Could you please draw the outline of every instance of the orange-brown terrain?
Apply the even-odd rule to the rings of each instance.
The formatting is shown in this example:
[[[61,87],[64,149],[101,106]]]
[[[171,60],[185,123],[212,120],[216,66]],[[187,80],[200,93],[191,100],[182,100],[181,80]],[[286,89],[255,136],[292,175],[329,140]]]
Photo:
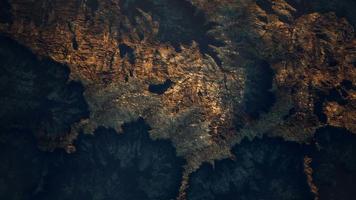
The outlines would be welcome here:
[[[189,177],[206,162],[213,164],[219,160],[238,157],[231,149],[247,139],[270,137],[306,145],[314,144],[317,130],[331,126],[356,134],[356,43],[354,27],[346,18],[338,16],[333,12],[305,12],[294,1],[276,0],[192,0],[188,1],[118,0],[70,0],[66,1],[56,0],[8,0],[9,11],[7,20],[0,23],[0,33],[29,48],[40,59],[49,59],[67,66],[70,70],[69,80],[79,81],[83,85],[85,101],[88,105],[89,115],[70,125],[70,131],[60,134],[54,134],[40,126],[33,128],[41,149],[51,151],[61,147],[71,154],[76,151],[75,140],[82,134],[92,134],[100,127],[111,128],[119,133],[123,132],[123,125],[142,118],[150,127],[149,134],[153,140],[165,139],[171,141],[176,150],[176,154],[186,160],[178,199],[186,199]],[[315,200],[319,198],[318,190],[313,180],[312,158],[306,156],[304,160],[304,170]]]

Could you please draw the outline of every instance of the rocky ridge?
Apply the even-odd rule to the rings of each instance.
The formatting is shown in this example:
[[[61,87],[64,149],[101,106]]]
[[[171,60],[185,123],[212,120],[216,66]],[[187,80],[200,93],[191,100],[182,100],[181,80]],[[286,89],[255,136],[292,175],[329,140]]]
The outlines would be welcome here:
[[[142,5],[135,1],[69,1],[65,5],[59,1],[35,1],[12,0],[8,2],[11,12],[1,21],[0,32],[27,46],[40,57],[47,57],[69,66],[71,79],[82,82],[85,90],[84,95],[89,107],[90,116],[73,125],[64,144],[53,143],[53,138],[41,138],[49,150],[61,147],[72,153],[72,143],[80,131],[91,135],[98,126],[113,128],[119,133],[123,124],[142,117],[151,127],[151,138],[172,140],[178,154],[187,160],[185,176],[181,190],[183,196],[189,175],[203,163],[233,157],[229,149],[245,138],[251,139],[266,135],[307,144],[312,142],[316,129],[329,125],[344,128],[355,134],[355,105],[356,101],[355,84],[356,43],[354,29],[345,18],[339,18],[333,13],[315,13],[301,14],[297,7],[283,0],[235,0],[206,1],[196,0],[175,4],[177,11],[173,13],[179,21],[162,21],[167,13],[159,11],[157,4],[169,10],[169,4],[163,0]],[[194,11],[196,22],[210,24],[208,29],[194,30],[195,24],[190,24],[184,20],[183,14]],[[193,30],[208,36],[205,40],[183,37]],[[181,30],[182,39],[174,35],[176,41],[170,41],[165,32]],[[256,88],[261,82],[271,86]],[[265,103],[271,97],[275,98],[273,102]],[[262,94],[257,101],[252,97]]]

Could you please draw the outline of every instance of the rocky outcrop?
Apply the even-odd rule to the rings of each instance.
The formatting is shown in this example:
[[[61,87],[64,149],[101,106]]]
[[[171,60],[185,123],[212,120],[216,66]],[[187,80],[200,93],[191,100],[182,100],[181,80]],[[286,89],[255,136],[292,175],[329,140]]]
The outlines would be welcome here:
[[[33,4],[26,4],[22,1],[12,1],[12,11],[14,19],[12,24],[2,24],[1,30],[22,43],[27,45],[36,53],[41,56],[49,57],[56,61],[67,64],[71,70],[71,78],[83,82],[85,89],[85,97],[89,105],[90,115],[89,119],[82,122],[82,128],[87,133],[93,132],[98,126],[111,127],[119,131],[122,124],[142,117],[149,123],[152,128],[151,134],[153,138],[170,138],[176,146],[179,155],[197,157],[196,152],[210,151],[211,160],[229,154],[229,146],[216,143],[222,129],[232,129],[233,107],[241,101],[244,82],[244,73],[241,69],[233,68],[227,71],[219,67],[213,57],[208,54],[202,54],[202,45],[192,41],[187,42],[183,38],[183,44],[178,51],[172,46],[170,41],[161,42],[162,38],[158,22],[153,20],[150,14],[140,9],[135,9],[134,16],[128,16],[119,8],[122,3],[106,1],[100,2],[97,10],[93,12],[85,3],[81,4],[74,1],[67,4],[61,4],[57,2],[41,2]],[[163,83],[168,80],[172,81],[171,86],[159,94],[150,91],[150,85]],[[179,12],[175,13],[178,17],[186,12],[186,4],[181,5],[177,3]],[[193,25],[189,25],[179,24],[183,31],[195,31]],[[37,16],[28,11],[39,9],[44,16]],[[165,28],[176,28],[173,23]],[[198,17],[197,21],[201,21],[202,17]]]
[[[332,13],[316,13],[311,10],[318,8],[313,4],[309,10],[302,10],[304,1],[264,0],[212,0],[170,1],[166,0],[150,1],[87,1],[71,0],[64,4],[60,1],[38,1],[10,0],[5,3],[7,12],[0,16],[0,32],[27,46],[39,57],[46,57],[69,66],[71,79],[79,81],[84,85],[84,95],[89,107],[90,116],[72,125],[70,142],[82,131],[88,134],[92,133],[99,127],[113,128],[120,133],[124,123],[142,118],[151,126],[150,136],[155,139],[170,139],[176,148],[177,154],[187,160],[185,179],[203,163],[231,157],[230,149],[245,138],[251,139],[265,135],[303,143],[311,143],[317,129],[330,125],[345,128],[355,134],[355,78],[356,43],[354,29],[347,20]],[[181,184],[184,192],[187,183]],[[59,143],[58,147],[69,146]]]

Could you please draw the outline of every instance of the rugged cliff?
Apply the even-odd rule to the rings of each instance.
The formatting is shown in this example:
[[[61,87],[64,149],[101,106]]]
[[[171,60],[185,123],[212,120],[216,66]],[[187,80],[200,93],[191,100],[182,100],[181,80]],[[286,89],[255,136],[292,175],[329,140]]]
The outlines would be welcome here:
[[[213,163],[218,160],[239,156],[231,152],[231,148],[239,144],[244,138],[279,137],[286,141],[299,143],[303,145],[314,145],[315,133],[323,127],[334,126],[356,134],[356,67],[356,41],[353,25],[356,21],[352,13],[352,1],[331,1],[327,4],[321,0],[315,2],[287,0],[189,0],[101,0],[70,0],[65,2],[58,0],[1,0],[0,33],[27,47],[41,59],[49,59],[67,66],[70,70],[69,80],[80,82],[83,86],[83,93],[89,112],[67,120],[66,128],[52,128],[58,131],[48,135],[48,125],[41,123],[32,129],[42,149],[52,151],[57,148],[64,148],[69,154],[75,151],[74,141],[81,134],[93,134],[98,127],[111,128],[121,134],[123,125],[141,118],[150,126],[150,138],[155,139],[167,139],[171,141],[178,155],[187,161],[183,175],[180,198],[184,198],[189,176],[205,162]],[[344,4],[351,6],[344,12],[340,11]]]

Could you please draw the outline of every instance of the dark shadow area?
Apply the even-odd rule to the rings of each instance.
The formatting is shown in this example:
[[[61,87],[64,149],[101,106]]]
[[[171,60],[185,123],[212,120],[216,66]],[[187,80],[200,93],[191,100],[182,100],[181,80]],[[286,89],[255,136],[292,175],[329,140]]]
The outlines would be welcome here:
[[[163,94],[172,86],[173,82],[169,79],[167,79],[164,83],[160,84],[150,84],[148,88],[149,91],[156,94],[161,95]]]
[[[245,140],[240,144],[233,148],[233,153],[237,157],[233,160],[228,159],[216,162],[214,167],[207,164],[203,165],[198,171],[192,174],[188,196],[188,200],[234,200],[238,199],[249,200],[265,200],[269,199],[288,200],[309,200],[313,199],[303,170],[303,160],[305,151],[302,146],[295,143],[286,142],[281,139],[262,138],[251,141]]]
[[[321,200],[345,200],[354,199],[356,192],[355,188],[356,184],[356,135],[341,128],[330,127],[326,127],[318,130],[316,134],[316,141],[320,149],[313,152],[312,156],[313,160],[312,165],[314,172],[314,181],[319,189],[319,195]]]
[[[353,85],[352,81],[348,80],[343,80],[341,83],[342,88],[344,88],[346,90],[352,90],[350,89],[355,90],[356,90],[356,86]]]
[[[14,41],[8,38],[0,36],[0,145],[0,199],[30,199],[32,193],[41,188],[43,183],[43,177],[47,173],[45,156],[46,158],[47,153],[41,152],[37,147],[37,142],[34,136],[40,134],[46,137],[60,137],[68,132],[72,124],[89,115],[87,105],[83,96],[83,86],[77,82],[68,82],[69,70],[67,67],[49,60],[40,60],[27,49]]]
[[[129,46],[123,43],[121,44],[119,44],[120,56],[122,58],[126,57],[127,55],[130,64],[134,64],[135,62],[136,57],[135,56],[134,50]]]
[[[69,70],[66,66],[60,64],[46,59],[40,60],[28,50],[24,47],[9,39],[4,37],[0,37],[0,128],[3,130],[9,130],[13,128],[38,132],[44,135],[58,137],[68,132],[72,124],[89,115],[88,107],[83,96],[84,89],[80,83],[72,81],[68,82]]]
[[[99,4],[98,0],[87,0],[85,1],[86,5],[87,6],[88,6],[93,14],[97,11],[99,7]]]
[[[68,154],[61,150],[50,153],[41,152],[37,150],[34,139],[28,134],[18,134],[14,132],[1,136],[0,144],[0,153],[2,161],[0,175],[0,199],[73,200],[87,199],[104,200],[118,199],[131,200],[168,200],[176,197],[180,185],[184,160],[175,156],[175,150],[169,141],[154,141],[149,138],[148,127],[141,118],[135,122],[123,125],[123,134],[119,134],[111,129],[100,128],[95,131],[95,135],[83,135],[76,141],[77,151],[73,154]]]
[[[9,200],[19,199],[28,200],[30,199],[33,192],[41,188],[42,181],[47,172],[44,158],[46,153],[40,151],[37,147],[37,143],[31,132],[13,130],[11,131],[1,132],[0,137],[0,157],[1,161],[0,168],[0,199]]]
[[[222,42],[218,41],[206,33],[215,26],[215,24],[208,22],[204,14],[195,8],[192,4],[185,0],[148,0],[144,1],[138,0],[126,0],[121,3],[121,8],[123,8],[123,12],[133,20],[137,12],[137,8],[142,9],[142,10],[151,14],[154,20],[159,22],[159,27],[158,40],[162,42],[167,42],[174,46],[177,51],[180,51],[180,44],[190,44],[193,40],[197,42],[202,53],[208,54],[214,58],[217,64],[222,64],[216,53],[208,45],[223,46]]]
[[[123,128],[124,133],[119,135],[115,131],[110,129],[100,128],[96,131],[94,136],[88,135],[80,137],[77,143],[78,151],[72,155],[67,155],[62,152],[58,152],[49,165],[50,169],[43,191],[35,195],[36,199],[99,199],[152,200],[164,200],[173,199],[178,193],[182,172],[183,159],[176,157],[175,150],[169,142],[163,141],[153,141],[149,138],[148,127],[141,118],[140,120],[124,125]],[[61,157],[61,161],[57,160]]]
[[[355,9],[356,5],[356,1],[352,0],[312,0],[314,1],[306,0],[286,0],[289,4],[296,8],[297,8],[297,12],[295,14],[296,18],[302,15],[311,13],[316,12],[326,13],[329,12],[335,12],[338,17],[343,17],[347,18],[350,23],[355,27],[356,25],[356,14]]]
[[[0,199],[58,199],[65,200],[94,199],[105,200],[112,199],[139,200],[160,199],[165,200],[175,198],[178,192],[182,174],[183,159],[176,157],[175,150],[169,141],[154,141],[149,138],[148,125],[141,119],[123,126],[123,134],[117,134],[114,130],[101,128],[95,131],[95,135],[81,135],[76,142],[77,152],[69,155],[62,150],[57,150],[51,153],[39,151],[34,134],[40,132],[49,136],[60,136],[68,131],[71,124],[88,115],[87,105],[83,97],[83,87],[77,82],[68,82],[69,68],[49,60],[40,60],[24,47],[5,37],[0,37],[0,109],[0,157],[1,161],[0,170]]]
[[[266,11],[267,14],[273,14],[274,12],[272,8],[272,2],[269,0],[256,0],[256,4],[265,11]]]
[[[10,4],[9,4],[8,0],[0,0],[0,23],[12,23],[12,19],[13,17],[11,13],[11,9],[12,9]]]
[[[321,123],[327,123],[327,117],[323,110],[324,104],[327,99],[327,95],[321,91],[317,91],[317,96],[318,96],[314,101],[314,112],[313,112],[318,118]]]
[[[75,37],[73,37],[72,40],[72,46],[74,50],[78,50],[79,46],[77,41]]]
[[[272,91],[271,92],[274,77],[274,73],[270,66],[268,62],[262,61],[258,61],[253,65],[251,65],[246,68],[247,76],[245,84],[244,105],[245,112],[251,117],[255,119],[259,118],[260,114],[264,112],[268,112],[275,102],[275,97]]]
[[[289,18],[283,15],[280,15],[279,13],[274,10],[273,9],[273,0],[256,0],[256,4],[261,8],[268,14],[276,14],[279,19],[280,20],[284,22],[288,22],[287,23],[291,20],[287,19]],[[267,19],[260,18],[258,19],[262,19],[262,21],[268,22],[266,21]]]

